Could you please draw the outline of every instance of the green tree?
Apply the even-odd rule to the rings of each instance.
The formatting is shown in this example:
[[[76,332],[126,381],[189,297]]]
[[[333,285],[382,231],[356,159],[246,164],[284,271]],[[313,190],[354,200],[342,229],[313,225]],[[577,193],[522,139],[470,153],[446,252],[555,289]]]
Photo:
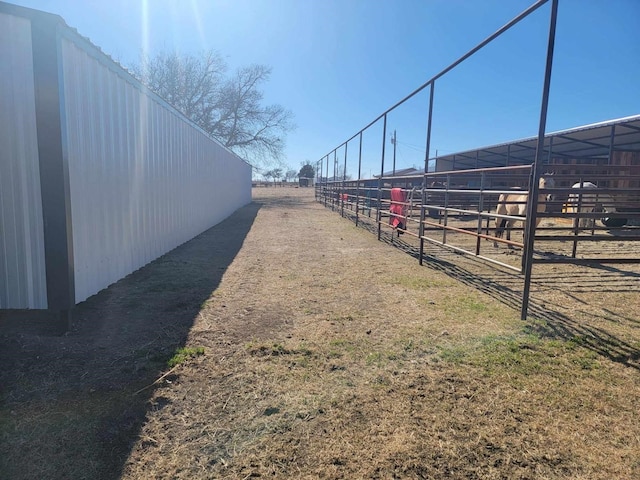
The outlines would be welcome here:
[[[302,168],[300,170],[298,174],[298,177],[303,178],[314,178],[315,176],[315,168],[311,165],[309,161],[306,161],[306,162],[302,164]]]

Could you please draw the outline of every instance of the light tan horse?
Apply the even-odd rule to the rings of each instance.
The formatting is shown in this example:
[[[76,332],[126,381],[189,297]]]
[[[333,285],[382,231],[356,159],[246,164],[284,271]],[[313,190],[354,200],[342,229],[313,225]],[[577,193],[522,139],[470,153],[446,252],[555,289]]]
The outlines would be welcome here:
[[[496,229],[495,234],[496,238],[502,238],[504,232],[506,229],[506,240],[511,241],[510,233],[516,222],[521,221],[524,229],[527,209],[528,193],[515,193],[511,194],[500,194],[496,213],[500,215],[518,216],[524,218],[520,220],[500,218],[496,218]],[[539,180],[539,189],[555,188],[555,182],[551,174],[543,174]],[[543,213],[546,209],[546,204],[552,200],[552,195],[541,193],[538,196],[537,213]],[[536,224],[536,228],[539,224],[541,219],[537,217]],[[498,248],[498,242],[494,241],[494,247]],[[508,248],[514,248],[509,243]]]

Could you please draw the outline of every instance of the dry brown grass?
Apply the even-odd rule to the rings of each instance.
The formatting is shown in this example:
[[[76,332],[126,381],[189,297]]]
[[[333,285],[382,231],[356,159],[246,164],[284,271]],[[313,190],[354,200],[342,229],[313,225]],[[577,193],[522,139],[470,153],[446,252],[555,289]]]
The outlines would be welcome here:
[[[3,336],[10,347],[0,360],[12,369],[2,407],[0,476],[8,478],[238,479],[254,477],[328,479],[448,478],[471,479],[627,479],[640,478],[640,344],[637,270],[628,272],[560,267],[536,270],[530,321],[519,321],[521,278],[460,256],[443,253],[420,268],[409,239],[393,246],[318,204],[310,189],[255,189],[255,203],[224,223],[80,306],[78,324],[71,334],[60,339],[11,334]],[[165,363],[177,347],[204,348],[204,355],[189,355],[156,385],[134,394],[168,371]],[[221,245],[229,235],[236,235],[238,244]],[[89,368],[81,363],[82,355],[90,355]],[[46,363],[32,359],[40,352]]]

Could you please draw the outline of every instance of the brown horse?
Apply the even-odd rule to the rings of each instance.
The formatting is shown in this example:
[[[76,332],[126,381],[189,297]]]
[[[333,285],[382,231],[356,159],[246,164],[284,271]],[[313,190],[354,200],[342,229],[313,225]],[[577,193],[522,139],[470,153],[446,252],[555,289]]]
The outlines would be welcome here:
[[[515,193],[511,194],[500,194],[496,213],[500,215],[506,215],[523,217],[522,220],[500,218],[496,218],[496,230],[495,234],[496,238],[502,238],[503,234],[506,228],[506,240],[511,241],[510,234],[512,229],[516,222],[521,221],[524,228],[527,209],[528,193]],[[551,174],[543,174],[539,180],[539,189],[555,188],[555,182]],[[538,196],[537,213],[545,212],[547,202],[552,201],[552,195],[541,193]],[[541,219],[537,217],[536,224],[537,227]],[[498,248],[498,242],[494,241],[494,247]],[[508,248],[514,248],[509,243]]]

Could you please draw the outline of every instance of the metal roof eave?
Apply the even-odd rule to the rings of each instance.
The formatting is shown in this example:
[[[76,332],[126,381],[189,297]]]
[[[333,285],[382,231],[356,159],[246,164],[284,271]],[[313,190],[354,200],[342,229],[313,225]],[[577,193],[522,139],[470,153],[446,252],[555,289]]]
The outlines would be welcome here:
[[[616,127],[613,149],[619,150],[623,148],[636,149],[640,148],[640,115],[625,117],[547,133],[544,138],[550,140],[545,143],[545,152],[548,156],[549,145],[551,142],[553,155],[562,156],[569,156],[590,157],[607,155],[610,147],[611,127]],[[537,137],[531,137],[440,156],[429,159],[441,162],[453,162],[455,157],[456,163],[467,165],[477,160],[482,163],[497,162],[500,157],[504,160],[507,156],[518,162],[533,162],[535,158],[535,152],[537,144]],[[625,132],[618,131],[617,126],[627,128]],[[600,139],[604,143],[597,143]]]

